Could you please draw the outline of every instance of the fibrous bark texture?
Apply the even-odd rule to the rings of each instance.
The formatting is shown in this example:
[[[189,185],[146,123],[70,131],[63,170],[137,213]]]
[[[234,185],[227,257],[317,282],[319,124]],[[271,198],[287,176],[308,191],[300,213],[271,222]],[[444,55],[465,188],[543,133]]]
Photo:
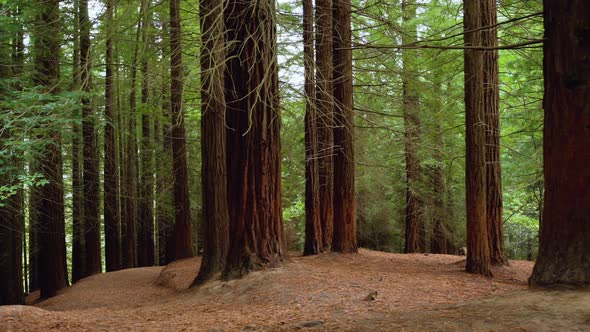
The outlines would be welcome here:
[[[202,44],[201,55],[201,78],[202,86],[201,93],[202,103],[201,130],[203,222],[202,226],[204,245],[203,257],[199,273],[194,283],[198,284],[223,271],[228,250],[229,242],[229,216],[227,194],[227,182],[225,116],[224,79],[224,64],[225,60],[224,41],[223,2],[213,2],[205,0],[200,0],[200,20]]]
[[[545,93],[544,98],[545,121],[544,145],[545,196],[543,218],[540,235],[539,254],[530,281],[533,285],[552,285],[556,284],[583,285],[590,285],[590,166],[590,54],[590,2],[582,0],[574,0],[565,2],[556,0],[544,0],[545,31],[544,62]]]
[[[491,276],[490,267],[490,255],[486,216],[486,167],[485,122],[483,88],[483,58],[481,50],[466,49],[464,53],[465,61],[464,67],[465,71],[466,139],[466,197],[467,231],[467,257],[466,268],[468,272]],[[465,46],[481,46],[482,42],[481,35],[481,22],[480,18],[481,8],[479,0],[466,0],[464,4],[464,14]]]
[[[486,208],[490,255],[492,264],[508,265],[508,261],[504,252],[504,242],[502,212],[502,195],[500,149],[500,120],[499,111],[498,50],[485,50],[483,54],[483,83],[485,123],[486,163]],[[497,17],[496,0],[483,0],[481,4],[481,26],[485,28],[481,31],[482,37],[482,46],[487,47],[498,47],[497,30]]]
[[[334,101],[334,183],[333,204],[334,210],[333,215],[334,229],[332,247],[334,251],[346,253],[354,253],[358,251],[356,233],[356,216],[355,193],[354,143],[353,139],[354,131],[352,63],[351,36],[351,0],[333,0],[333,75],[334,83],[333,87]]]
[[[305,199],[306,218],[305,232],[304,255],[310,255],[319,254],[324,248],[323,244],[321,216],[320,215],[320,194],[318,160],[318,141],[316,121],[317,111],[316,107],[315,84],[314,35],[314,17],[312,0],[303,0],[303,23],[305,98],[306,107],[305,118]]]
[[[278,264],[284,255],[283,234],[281,210],[280,126],[276,32],[275,15],[276,11],[274,0],[229,0],[225,10],[225,23],[227,52],[225,73],[227,137],[227,183],[230,223],[230,248],[224,272],[226,278],[242,277],[251,270]]]
[[[315,37],[316,65],[315,88],[316,102],[316,114],[315,118],[318,144],[316,158],[318,166],[319,184],[319,211],[322,230],[322,246],[324,251],[330,250],[332,244],[334,221],[334,209],[333,205],[334,191],[334,166],[333,161],[334,155],[334,107],[333,84],[333,36],[335,25],[347,23],[333,21],[333,0],[316,0],[315,21],[316,26]]]

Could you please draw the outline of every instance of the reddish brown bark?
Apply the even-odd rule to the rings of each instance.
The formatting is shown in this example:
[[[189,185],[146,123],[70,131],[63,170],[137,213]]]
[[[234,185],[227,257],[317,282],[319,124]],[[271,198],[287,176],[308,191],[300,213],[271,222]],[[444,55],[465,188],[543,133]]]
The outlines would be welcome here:
[[[590,285],[590,277],[590,178],[590,101],[590,19],[590,2],[582,0],[574,0],[566,2],[554,0],[544,0],[545,31],[544,62],[544,78],[545,84],[544,107],[545,113],[544,152],[545,192],[543,220],[540,233],[539,254],[529,283],[540,286],[560,284],[575,285]]]
[[[334,194],[333,199],[334,215],[334,229],[332,247],[334,251],[346,253],[354,253],[358,251],[356,233],[355,177],[354,158],[354,143],[353,139],[354,129],[353,96],[351,34],[351,0],[333,0],[333,66],[334,124]]]
[[[316,97],[316,123],[318,151],[316,157],[318,165],[319,187],[319,205],[320,221],[322,229],[322,241],[323,251],[331,250],[334,228],[334,166],[333,162],[334,144],[334,107],[333,84],[333,31],[340,22],[333,21],[333,0],[316,0],[315,20],[316,28],[315,39],[316,61],[315,93]]]
[[[486,197],[487,202],[486,207],[490,255],[492,264],[508,265],[508,261],[504,252],[504,244],[502,210],[502,193],[499,132],[500,128],[499,103],[498,60],[498,50],[485,50],[483,54],[483,79],[484,107],[486,131]],[[498,46],[497,29],[497,17],[496,0],[486,0],[481,2],[481,26],[490,28],[482,29],[482,45],[486,47],[494,47]]]
[[[226,139],[228,205],[230,203],[230,247],[224,272],[225,278],[233,278],[243,276],[251,270],[275,265],[282,261],[284,253],[282,220],[281,215],[281,191],[280,124],[276,33],[274,0],[253,1],[229,0],[225,10],[225,21],[227,53],[226,58],[227,69],[225,74],[227,135]]]
[[[179,0],[170,0],[170,23],[171,85],[171,118],[172,124],[171,131],[172,139],[174,186],[175,222],[173,241],[174,245],[166,248],[172,252],[171,256],[174,260],[193,256],[193,246],[188,181],[187,157],[185,135],[183,103],[183,78],[180,13]]]
[[[303,23],[305,94],[306,111],[305,116],[305,204],[306,214],[304,255],[312,255],[320,253],[324,248],[323,244],[321,216],[320,213],[320,200],[319,172],[317,159],[318,153],[318,140],[316,122],[317,113],[316,104],[316,94],[314,74],[315,69],[314,52],[314,22],[313,5],[311,0],[303,0]]]
[[[224,68],[223,64],[225,60],[224,43],[223,2],[213,2],[205,0],[200,0],[200,19],[202,47],[201,52],[201,98],[202,102],[201,121],[202,183],[203,222],[202,226],[204,246],[202,262],[199,272],[193,284],[198,284],[223,271],[229,246],[229,216],[227,194],[227,174],[226,163],[224,77]]]
[[[483,59],[482,52],[475,50],[465,50],[464,54],[465,60],[465,96],[466,118],[466,180],[467,236],[467,254],[466,271],[490,276],[490,255],[486,216],[486,157],[483,94]],[[481,9],[480,0],[464,0],[464,14],[465,46],[481,46],[482,42],[480,29],[481,25],[480,15]]]

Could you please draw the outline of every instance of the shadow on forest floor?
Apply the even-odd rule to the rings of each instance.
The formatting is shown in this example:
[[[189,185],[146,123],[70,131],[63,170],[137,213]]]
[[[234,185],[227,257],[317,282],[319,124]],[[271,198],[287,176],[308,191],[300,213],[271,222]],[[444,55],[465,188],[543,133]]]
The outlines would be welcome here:
[[[526,281],[532,269],[532,262],[512,261],[511,267],[494,268],[495,279],[463,273],[462,257],[449,255],[393,254],[362,250],[358,255],[327,254],[311,257],[292,256],[282,267],[252,273],[243,279],[226,282],[213,281],[197,289],[187,289],[197,272],[200,258],[177,261],[164,268],[156,267],[131,269],[89,277],[62,291],[57,297],[29,306],[0,307],[0,330],[31,331],[61,330],[68,331],[156,330],[225,331],[281,331],[300,330],[323,331],[590,331],[590,291],[557,291],[527,290]]]

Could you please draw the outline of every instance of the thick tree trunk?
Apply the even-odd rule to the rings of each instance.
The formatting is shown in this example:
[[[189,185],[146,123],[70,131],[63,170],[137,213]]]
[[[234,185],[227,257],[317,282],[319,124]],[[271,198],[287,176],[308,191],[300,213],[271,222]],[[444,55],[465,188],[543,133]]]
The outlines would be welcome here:
[[[225,82],[226,92],[227,149],[228,203],[230,207],[230,247],[224,271],[225,278],[241,277],[251,270],[281,263],[284,254],[283,235],[281,212],[280,124],[276,32],[274,0],[230,0],[226,6],[225,15],[227,46]]]
[[[99,192],[100,188],[99,179],[99,161],[96,136],[96,115],[92,105],[92,99],[88,96],[82,97],[82,110],[83,114],[82,125],[83,147],[83,165],[84,217],[85,257],[86,259],[85,273],[82,277],[100,273],[102,268],[101,257],[100,230],[99,207]],[[92,92],[92,67],[90,59],[90,23],[88,15],[88,0],[80,0],[79,16],[80,38],[80,70],[81,87],[82,91],[88,94]]]
[[[483,94],[483,59],[482,52],[477,50],[465,50],[465,96],[466,118],[466,180],[467,236],[467,258],[466,271],[490,276],[490,255],[486,216],[486,162],[484,101]],[[465,46],[482,46],[481,31],[481,22],[480,18],[481,8],[479,0],[464,0],[464,14]]]
[[[172,139],[174,186],[175,220],[175,224],[173,238],[174,245],[166,249],[172,252],[171,256],[174,260],[193,256],[193,248],[189,193],[188,182],[187,153],[186,148],[183,105],[183,72],[181,40],[181,30],[179,0],[170,0],[170,43],[171,65],[171,118],[172,124],[171,131]]]
[[[213,2],[206,0],[200,0],[200,19],[202,48],[201,53],[201,99],[202,103],[201,118],[202,187],[203,223],[201,227],[204,241],[202,262],[195,284],[200,283],[223,271],[229,244],[229,218],[227,194],[227,174],[226,163],[224,77],[224,66],[225,58],[224,43],[223,2]]]
[[[484,97],[486,160],[486,197],[487,201],[486,208],[490,255],[492,264],[509,265],[504,252],[504,244],[502,210],[502,193],[499,132],[500,128],[499,103],[498,50],[485,50],[483,54],[483,89]],[[487,28],[482,30],[482,45],[486,47],[497,47],[498,43],[497,34],[497,15],[496,0],[483,0],[481,4],[481,26]]]
[[[23,280],[23,269],[22,265],[24,224],[20,222],[20,210],[18,193],[0,201],[0,305],[24,304]],[[10,52],[10,33],[6,31],[0,25],[0,80],[10,79],[12,66]],[[13,185],[16,179],[15,172],[8,169],[9,164],[3,163],[0,173],[0,188]],[[8,119],[1,119],[0,124],[0,150],[6,151],[10,148],[6,144],[11,138],[10,128],[4,126]],[[14,151],[2,156],[3,162],[8,161],[15,162]],[[0,84],[0,100],[4,99],[5,90],[4,86]],[[4,6],[0,4],[0,11]]]
[[[116,107],[114,92],[114,73],[115,69],[113,51],[113,12],[115,9],[115,0],[107,0],[106,7],[106,16],[105,20],[107,37],[106,42],[106,64],[105,87],[105,117],[104,140],[104,221],[106,270],[108,272],[121,269],[120,242],[119,187],[119,179],[117,165],[116,131],[115,127],[118,109]]]
[[[314,17],[312,0],[303,0],[303,23],[305,94],[306,111],[305,116],[305,201],[306,217],[305,232],[304,255],[310,255],[319,254],[324,248],[323,244],[320,202],[320,194],[318,160],[318,136],[316,123],[317,111],[315,81],[314,76],[315,72],[314,49]]]
[[[353,137],[354,133],[352,64],[351,36],[351,0],[333,0],[333,77],[334,83],[333,87],[334,101],[334,183],[333,203],[334,211],[333,216],[334,228],[332,244],[332,250],[347,253],[354,253],[358,251],[357,245],[355,191],[354,145]]]
[[[334,144],[334,107],[333,84],[333,35],[335,26],[342,23],[333,20],[333,0],[317,0],[315,14],[316,31],[315,35],[316,65],[315,89],[316,99],[316,114],[315,118],[316,124],[318,152],[316,158],[318,164],[319,186],[319,204],[320,221],[322,228],[322,250],[327,251],[331,250],[334,228],[334,166],[333,162]]]
[[[417,92],[417,86],[418,82],[414,60],[415,54],[413,50],[403,50],[402,56],[403,60],[402,79],[403,100],[402,105],[404,120],[404,140],[406,171],[406,199],[405,222],[405,253],[425,252],[424,221],[422,216],[423,202],[419,189],[422,172],[418,155],[420,138],[419,98]],[[416,15],[416,3],[412,0],[402,0],[403,24],[406,31],[402,36],[402,41],[404,45],[415,43],[417,39],[417,26],[413,21]]]
[[[39,158],[38,170],[48,182],[36,190],[37,197],[35,202],[38,238],[38,280],[42,298],[47,298],[56,295],[57,291],[68,285],[66,259],[65,232],[64,198],[62,168],[61,134],[53,123],[49,123],[50,131],[41,138],[49,141]],[[59,94],[59,80],[60,72],[59,61],[60,37],[59,0],[46,0],[38,2],[40,11],[37,21],[37,33],[34,37],[35,79],[35,84],[44,88],[44,92],[51,94]],[[47,119],[51,119],[52,114],[45,114]]]
[[[15,194],[1,201],[0,212],[0,281],[0,305],[20,304],[24,303],[22,258],[23,250],[22,246],[23,242],[24,226],[20,221],[20,213],[18,203],[18,196]],[[13,184],[15,179],[14,173],[5,169],[0,172],[0,187],[9,186]],[[0,149],[5,150],[4,142],[10,140],[10,133],[9,128],[0,128]],[[6,78],[3,72],[9,68],[9,64],[0,63],[0,79]],[[2,41],[0,48],[6,47]],[[0,88],[0,99],[3,93]]]
[[[557,284],[578,285],[590,285],[590,170],[590,96],[590,2],[582,0],[563,1],[544,0],[545,31],[544,64],[545,94],[544,99],[545,120],[544,143],[545,194],[543,220],[540,234],[539,253],[532,275],[529,281],[532,285],[544,286]]]
[[[140,197],[139,206],[138,235],[138,266],[152,266],[155,264],[154,245],[153,185],[154,167],[152,146],[150,109],[148,105],[150,98],[150,74],[149,56],[151,50],[152,38],[148,38],[148,31],[152,21],[150,13],[146,9],[144,20],[142,27],[142,53],[141,74],[142,78],[141,97],[142,108],[141,109],[141,128],[142,132],[141,147]]]

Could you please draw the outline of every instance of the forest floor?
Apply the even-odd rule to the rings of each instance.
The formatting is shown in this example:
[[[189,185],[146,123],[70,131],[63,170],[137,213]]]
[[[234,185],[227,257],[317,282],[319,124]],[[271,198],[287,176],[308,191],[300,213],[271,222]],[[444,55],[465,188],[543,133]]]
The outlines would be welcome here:
[[[136,268],[97,275],[81,280],[55,297],[31,306],[0,306],[0,331],[130,331],[290,331],[294,330],[311,331],[590,331],[590,291],[554,290],[527,290],[527,279],[534,265],[525,261],[512,261],[510,267],[494,268],[494,279],[463,273],[464,257],[448,255],[393,254],[362,250],[358,255],[327,254],[311,257],[292,256],[282,267],[252,273],[242,279],[227,282],[213,281],[199,288],[188,288],[198,270],[200,258],[177,261],[165,267]]]

